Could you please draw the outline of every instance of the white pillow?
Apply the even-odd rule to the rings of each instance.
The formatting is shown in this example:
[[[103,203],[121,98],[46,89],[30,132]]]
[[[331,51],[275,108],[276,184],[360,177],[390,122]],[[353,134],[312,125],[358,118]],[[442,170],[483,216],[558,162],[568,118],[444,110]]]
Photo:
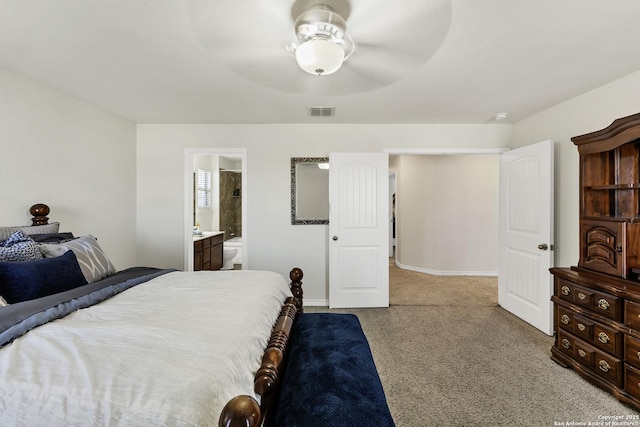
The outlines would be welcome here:
[[[73,251],[77,259],[83,273],[88,283],[92,283],[116,273],[114,266],[99,245],[96,239],[92,236],[87,235],[79,237],[73,240],[58,244],[46,244],[40,245],[40,249],[45,257],[50,258],[60,256],[69,250]]]
[[[0,297],[0,307],[3,307],[8,305],[5,299],[1,296]]]

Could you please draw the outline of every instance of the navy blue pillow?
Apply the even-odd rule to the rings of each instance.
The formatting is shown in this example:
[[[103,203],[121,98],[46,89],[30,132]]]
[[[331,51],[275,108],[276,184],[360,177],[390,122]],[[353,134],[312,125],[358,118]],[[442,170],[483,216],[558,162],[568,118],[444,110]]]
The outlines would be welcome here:
[[[28,236],[38,243],[58,243],[63,242],[74,239],[74,235],[70,232],[64,232],[60,233],[55,233],[33,234]]]
[[[0,262],[0,295],[10,304],[38,298],[69,290],[87,284],[86,280],[81,270],[76,257],[73,251],[68,251],[59,257],[20,262]]]

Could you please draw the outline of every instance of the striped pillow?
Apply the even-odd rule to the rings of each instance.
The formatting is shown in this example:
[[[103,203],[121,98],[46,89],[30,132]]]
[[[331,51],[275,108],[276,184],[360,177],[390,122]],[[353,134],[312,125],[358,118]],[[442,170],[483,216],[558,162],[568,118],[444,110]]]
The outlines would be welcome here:
[[[32,226],[6,226],[0,227],[0,241],[3,241],[7,239],[15,232],[19,230],[23,232],[26,235],[36,234],[53,233],[58,233],[59,229],[59,222],[54,222],[49,224],[44,225]]]
[[[116,273],[114,266],[99,245],[96,239],[92,236],[82,236],[70,241],[58,244],[44,244],[38,245],[45,257],[50,258],[60,256],[69,250],[72,250],[76,256],[82,272],[88,283],[92,283]]]

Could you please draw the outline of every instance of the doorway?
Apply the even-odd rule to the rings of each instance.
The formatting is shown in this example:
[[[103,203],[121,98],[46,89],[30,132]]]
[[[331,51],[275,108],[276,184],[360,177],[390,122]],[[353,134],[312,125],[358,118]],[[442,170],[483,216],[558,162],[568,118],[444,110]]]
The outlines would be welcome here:
[[[526,281],[526,287],[523,283],[522,272],[526,270],[521,264],[518,268],[512,268],[508,271],[516,271],[522,274],[519,276],[513,274],[509,277],[503,272],[508,270],[509,266],[513,263],[513,259],[505,260],[503,256],[505,249],[505,244],[501,239],[497,246],[498,252],[494,255],[501,255],[497,263],[492,261],[491,265],[500,266],[499,294],[499,304],[547,334],[550,329],[550,321],[552,317],[547,310],[550,308],[551,282],[551,276],[543,274],[548,269],[549,265],[543,266],[541,275],[530,268],[525,275],[529,279],[536,279]],[[409,271],[417,257],[410,257],[409,253],[422,250],[427,253],[437,257],[438,251],[446,255],[440,260],[445,263],[447,259],[455,259],[467,255],[462,250],[456,250],[455,241],[449,242],[445,240],[438,242],[434,242],[433,249],[419,239],[414,239],[414,243],[419,241],[419,245],[414,246],[403,244],[402,240],[403,236],[411,238],[417,234],[413,229],[409,234],[403,233],[402,228],[398,234],[396,260],[396,264],[405,270],[405,266],[398,263],[398,260],[403,261],[408,260]],[[524,218],[539,218],[544,224],[531,228],[543,230],[553,230],[553,209],[542,203],[533,204],[542,211],[529,214],[534,211],[532,206],[516,203],[522,198],[528,198],[535,199],[535,196],[553,201],[552,184],[534,186],[528,185],[527,190],[531,187],[533,194],[527,193],[521,190],[513,191],[511,197],[525,214]],[[543,143],[535,144],[521,148],[522,151],[527,150],[526,161],[532,164],[534,163],[545,167],[538,174],[547,178],[551,177],[552,183],[553,159],[553,143],[548,140]],[[453,224],[445,211],[449,203],[443,203],[443,209],[436,209],[436,214],[430,217],[424,214],[420,215],[420,220],[424,223],[432,223],[445,228],[466,228],[466,230],[479,230],[482,225],[477,223],[470,226],[468,218],[463,217],[462,221],[454,219]],[[413,199],[411,192],[407,194],[403,194],[403,183],[401,176],[408,177],[404,169],[398,169],[397,179],[398,181],[396,205],[398,207],[397,216],[400,211],[401,227],[405,226],[411,209],[404,209],[417,204]],[[443,192],[448,196],[444,200],[456,202],[456,198],[466,203],[459,204],[459,209],[470,211],[477,210],[478,202],[482,199],[476,199],[469,203],[471,193],[461,194],[455,186],[448,191]],[[505,299],[502,294],[508,293],[523,301],[525,290],[528,296],[533,295],[537,298],[529,298],[529,300],[517,306],[516,309],[512,310],[505,306]],[[514,219],[520,211],[511,209],[505,211],[501,206],[502,211],[498,216],[502,218],[499,223],[500,225],[500,233],[503,233],[504,223],[504,218]],[[502,163],[505,157],[502,153],[507,150],[500,150],[496,152],[470,153],[461,153],[458,151],[450,153],[442,153],[444,152],[432,153],[425,152],[417,153],[398,153],[401,154],[418,154],[422,155],[427,154],[499,154],[500,163]],[[460,271],[455,268],[451,269],[450,266],[443,265],[444,268],[436,268],[437,272],[432,272],[422,269],[417,269],[414,271],[421,271],[430,274],[446,274],[452,270],[454,275],[459,275]],[[543,321],[540,326],[521,308],[531,306],[531,312],[542,313],[540,317]],[[553,242],[553,235],[551,231],[550,236],[535,236],[535,242]],[[474,272],[472,267],[471,271],[464,272],[460,275],[487,275],[491,273],[483,270],[485,269]],[[472,245],[467,247],[474,257],[483,254],[478,249]],[[533,245],[529,244],[536,255],[548,245]],[[435,185],[439,186],[447,184],[447,180],[436,175],[434,181],[440,181]],[[542,148],[542,154],[539,156],[531,154],[530,151],[539,146]],[[502,164],[500,164],[500,176],[498,183],[501,189],[505,181],[502,176]],[[528,176],[533,174],[528,172],[529,170],[519,166],[520,175]],[[412,198],[412,204],[403,204],[402,198],[407,195]],[[414,187],[416,193],[420,193],[424,192],[427,185],[424,184],[419,187]],[[462,177],[472,184],[471,189],[475,183],[475,176],[467,176],[466,178]],[[506,200],[505,194],[501,191],[498,196],[501,204]],[[542,188],[546,190],[537,192],[536,188]],[[524,290],[518,294],[514,290],[520,291],[520,287]],[[539,290],[540,296],[532,290]],[[403,255],[403,248],[408,249]],[[513,153],[519,150],[513,150],[508,153]],[[512,197],[514,193],[519,197]],[[522,234],[521,226],[518,230]],[[498,271],[490,275],[497,275]],[[458,176],[453,178],[458,181]],[[547,194],[551,190],[551,195]],[[462,262],[460,265],[466,265]],[[537,305],[532,304],[535,301]],[[498,234],[494,232],[490,234]]]
[[[425,150],[390,155],[389,187],[390,201],[389,211],[393,211],[393,194],[395,194],[395,254],[393,250],[394,236],[390,229],[389,244],[391,261],[403,269],[439,276],[449,275],[468,276],[497,276],[498,164],[499,154],[494,150],[463,152],[459,150],[448,152],[441,150],[432,152]]]
[[[203,231],[219,231],[224,232],[224,247],[236,249],[232,262],[236,269],[249,269],[247,245],[247,172],[246,149],[202,148],[185,150],[184,230],[184,271],[193,271],[193,241],[194,227],[198,226]],[[198,204],[198,188],[197,184],[198,169],[211,175],[210,194],[210,206]]]
[[[397,190],[396,171],[395,169],[390,169],[389,174],[389,217],[390,221],[389,234],[389,258],[392,258],[395,263],[396,260],[396,242],[397,244],[396,235],[396,194]]]

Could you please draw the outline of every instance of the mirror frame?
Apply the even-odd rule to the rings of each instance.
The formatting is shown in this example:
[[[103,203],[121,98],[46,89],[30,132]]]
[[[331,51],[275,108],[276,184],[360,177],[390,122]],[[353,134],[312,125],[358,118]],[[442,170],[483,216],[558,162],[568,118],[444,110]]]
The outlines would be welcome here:
[[[297,181],[296,166],[301,163],[322,163],[329,162],[329,157],[292,157],[291,160],[291,224],[294,225],[321,224],[329,224],[329,219],[299,219],[297,216],[297,208],[296,210],[297,202]]]

